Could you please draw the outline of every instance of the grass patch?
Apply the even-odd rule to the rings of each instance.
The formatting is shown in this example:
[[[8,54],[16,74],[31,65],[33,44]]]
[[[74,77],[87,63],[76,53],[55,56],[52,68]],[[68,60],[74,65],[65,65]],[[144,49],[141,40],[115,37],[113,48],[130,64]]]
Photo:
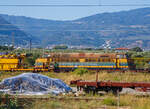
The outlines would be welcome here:
[[[77,68],[79,69],[74,69],[76,70],[72,73],[82,76],[84,74],[90,73],[89,72],[89,70],[85,68]]]
[[[117,101],[113,98],[109,97],[109,98],[104,99],[102,103],[105,105],[112,106],[117,106]]]

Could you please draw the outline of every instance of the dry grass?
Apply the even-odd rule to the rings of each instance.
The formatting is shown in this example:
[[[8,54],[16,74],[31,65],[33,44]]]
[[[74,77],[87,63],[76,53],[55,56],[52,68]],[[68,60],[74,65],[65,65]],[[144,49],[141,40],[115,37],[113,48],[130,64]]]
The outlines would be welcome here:
[[[124,104],[131,107],[131,109],[150,109],[150,97],[138,97],[131,95],[124,95],[120,97],[120,100],[121,104]]]
[[[40,101],[37,101],[34,103],[39,105],[35,105],[34,104],[33,109],[100,109],[102,107],[102,103],[99,101],[100,102],[92,101],[78,101],[71,100],[67,101],[53,101],[45,102],[41,103]],[[110,109],[114,109],[116,108],[112,108]]]
[[[110,94],[109,95],[101,96],[105,99],[102,101],[97,101],[93,100],[88,101],[84,100],[61,100],[45,101],[38,100],[34,102],[33,101],[32,109],[144,109],[149,109],[150,105],[150,97],[139,97],[132,95],[121,95],[120,98],[120,104],[119,108],[118,108],[117,103],[118,98],[117,97]]]
[[[3,79],[15,76],[21,74],[23,72],[0,72],[0,81],[4,80]]]
[[[99,95],[96,97],[101,97],[106,99],[106,102],[98,101],[92,100],[94,101],[90,101],[80,100],[82,101],[67,100],[61,101],[63,100],[45,101],[44,100],[42,101],[38,100],[34,102],[33,101],[32,109],[117,109],[116,103],[117,101],[117,97],[113,95],[109,94],[110,95],[99,96]],[[150,82],[150,74],[146,73],[134,73],[130,72],[122,73],[113,73],[99,72],[99,80],[106,81],[108,80],[113,81],[117,81],[136,82]],[[121,95],[120,98],[120,102],[121,108],[119,109],[150,109],[150,97],[140,97],[132,95]],[[72,80],[82,79],[85,80],[95,80],[96,74],[94,73],[88,73],[81,76],[74,73],[57,73],[47,72],[43,72],[40,74],[46,75],[50,77],[57,78],[61,79],[68,84]],[[4,72],[0,74],[0,80],[20,74],[19,72],[13,72],[15,73],[9,72]],[[27,105],[27,109],[32,107],[28,107]],[[108,101],[108,105],[107,103]],[[111,105],[112,104],[114,105]]]
[[[99,77],[98,75],[100,81],[118,81],[133,82],[150,82],[150,74],[148,73],[134,73],[130,72],[122,73],[117,72],[115,73],[109,73],[102,71],[104,72],[100,72],[98,73]],[[96,77],[96,73],[94,72],[87,73],[82,75],[82,76],[76,74],[72,72],[68,73],[60,73],[46,72],[43,72],[39,73],[53,78],[57,78],[61,79],[68,84],[69,84],[71,80],[76,80],[80,79],[85,80],[91,80],[95,81]],[[2,72],[4,73],[0,73],[0,80],[10,77],[15,76],[21,74],[21,72]]]
[[[99,75],[98,77],[100,81],[117,81],[132,82],[150,82],[150,74],[146,73],[133,73],[129,72],[123,73],[116,72],[118,73],[113,73],[99,72],[98,75]],[[57,78],[61,79],[68,84],[70,84],[68,83],[72,80],[76,80],[80,79],[85,80],[91,80],[95,81],[96,77],[96,73],[92,72],[94,73],[88,73],[81,76],[79,75],[74,74],[76,73],[40,73],[46,75],[50,77]]]

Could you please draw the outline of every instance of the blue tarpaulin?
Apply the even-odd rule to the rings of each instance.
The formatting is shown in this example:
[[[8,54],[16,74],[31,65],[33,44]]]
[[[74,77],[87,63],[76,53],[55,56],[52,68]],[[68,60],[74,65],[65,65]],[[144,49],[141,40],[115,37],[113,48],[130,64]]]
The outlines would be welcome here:
[[[59,79],[50,78],[46,76],[40,74],[34,73],[24,73],[20,75],[14,77],[8,78],[4,80],[0,83],[0,90],[6,93],[13,93],[11,94],[15,93],[28,94],[34,94],[39,93],[43,94],[48,93],[54,94],[65,93],[72,91],[72,89],[61,80]]]

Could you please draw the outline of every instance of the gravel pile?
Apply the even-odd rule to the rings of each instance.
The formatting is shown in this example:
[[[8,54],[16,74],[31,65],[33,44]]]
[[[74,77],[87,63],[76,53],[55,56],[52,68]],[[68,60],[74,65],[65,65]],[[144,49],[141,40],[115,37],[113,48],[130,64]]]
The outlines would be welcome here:
[[[40,74],[32,73],[24,73],[15,77],[8,78],[4,80],[0,83],[0,91],[5,93],[14,94],[18,93],[19,94],[48,94],[48,93],[57,95],[58,94],[63,93],[67,93],[73,90],[61,80],[59,79],[50,78],[46,76]]]

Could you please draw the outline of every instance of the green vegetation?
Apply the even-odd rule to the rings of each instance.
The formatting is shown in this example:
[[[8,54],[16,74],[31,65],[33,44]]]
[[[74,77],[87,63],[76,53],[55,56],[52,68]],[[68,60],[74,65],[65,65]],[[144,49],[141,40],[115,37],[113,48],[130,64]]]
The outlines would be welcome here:
[[[74,73],[81,76],[84,74],[89,73],[89,70],[85,68],[77,68],[79,69],[74,69],[76,70],[72,72]]]
[[[102,101],[104,105],[113,106],[117,106],[117,100],[116,100],[113,98],[111,97],[107,97],[109,98],[106,98]]]
[[[136,48],[132,48],[131,50],[137,52],[142,52],[143,50],[139,47],[134,47]]]
[[[4,97],[3,98],[5,98],[5,101],[0,100],[0,109],[23,109],[19,106],[18,105],[18,101],[17,96],[14,96],[13,100],[11,97],[10,99],[10,95],[6,94],[4,96],[3,94]],[[2,94],[1,93],[0,99],[2,99]]]
[[[56,45],[58,46],[54,46],[53,49],[67,49],[69,47],[65,45]]]
[[[29,53],[27,54],[26,55],[26,59],[25,57],[24,63],[28,66],[34,66],[36,59],[40,57],[40,54],[38,53]]]
[[[12,47],[4,46],[0,46],[0,51],[4,51],[9,50],[11,51],[15,49]]]
[[[128,59],[129,57],[129,62],[132,60],[134,63],[131,64],[136,66],[136,69],[150,69],[150,52],[146,51],[148,52],[143,52],[139,51],[139,52],[134,51],[130,51],[126,53],[127,57]],[[135,49],[138,48],[137,46]]]

